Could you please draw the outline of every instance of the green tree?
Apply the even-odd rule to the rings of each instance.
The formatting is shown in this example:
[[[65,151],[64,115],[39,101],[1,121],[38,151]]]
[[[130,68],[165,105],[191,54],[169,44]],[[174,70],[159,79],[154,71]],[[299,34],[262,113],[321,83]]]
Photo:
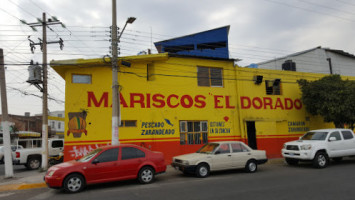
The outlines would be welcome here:
[[[313,115],[321,115],[324,119],[325,122],[333,122],[337,128],[343,128],[344,124],[348,124],[353,130],[355,121],[355,81],[346,80],[342,80],[339,75],[330,75],[315,81],[309,81],[302,79],[297,81],[302,92],[302,100],[308,112]]]

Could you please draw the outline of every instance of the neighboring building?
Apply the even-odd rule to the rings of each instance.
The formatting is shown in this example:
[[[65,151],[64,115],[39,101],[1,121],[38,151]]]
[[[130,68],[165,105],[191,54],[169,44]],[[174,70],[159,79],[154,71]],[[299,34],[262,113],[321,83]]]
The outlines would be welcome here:
[[[349,53],[345,52],[341,50],[337,50],[328,48],[323,48],[319,46],[315,48],[296,53],[286,56],[267,61],[261,63],[253,64],[250,67],[265,69],[269,69],[291,71],[306,72],[328,74],[337,74],[345,76],[355,76],[355,56]]]
[[[18,138],[37,138],[41,136],[42,128],[42,117],[40,116],[30,116],[30,113],[25,113],[25,115],[24,116],[16,115],[8,115],[9,119],[7,120],[11,123],[10,126],[11,141],[13,141]],[[0,114],[0,116],[0,122],[2,119]],[[2,126],[1,128],[1,135],[2,133]]]
[[[50,128],[50,134],[49,132],[50,137],[57,137],[64,138],[64,125],[65,117],[64,119],[65,114],[64,111],[53,111],[55,112],[50,112],[48,118],[48,124]]]

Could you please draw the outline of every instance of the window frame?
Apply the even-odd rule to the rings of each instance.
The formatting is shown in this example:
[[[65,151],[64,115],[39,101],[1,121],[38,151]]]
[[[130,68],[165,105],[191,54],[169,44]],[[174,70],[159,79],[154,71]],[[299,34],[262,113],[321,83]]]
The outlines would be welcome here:
[[[280,79],[280,81],[278,85],[279,86],[275,86],[274,84],[275,80],[265,80],[265,85],[266,95],[282,95],[282,83]],[[270,91],[271,89],[271,93]]]
[[[137,127],[137,120],[121,120],[121,123],[119,127],[127,127],[128,128]],[[129,122],[133,122],[134,124],[134,126],[127,126],[128,121]]]
[[[223,68],[217,67],[213,67],[197,66],[197,85],[200,87],[218,87],[222,88],[224,87],[224,83],[223,74],[224,76]],[[203,69],[207,69],[208,71],[208,77],[202,77],[201,78],[200,73],[203,73],[199,71]],[[220,70],[220,77],[212,77],[212,74],[211,70]],[[212,83],[214,79],[219,80],[220,78],[221,85],[212,85]],[[202,85],[201,81],[207,81],[202,79],[208,79],[208,85]]]
[[[207,144],[208,142],[208,121],[206,120],[183,120],[179,122],[180,140],[180,145],[196,145]],[[196,128],[198,125],[199,129]]]
[[[90,74],[72,74],[71,77],[71,83],[74,84],[92,84],[92,75]],[[75,75],[76,76],[80,77],[78,76],[85,77],[83,76],[87,77],[91,78],[89,80],[91,81],[87,82],[75,82],[74,79]]]

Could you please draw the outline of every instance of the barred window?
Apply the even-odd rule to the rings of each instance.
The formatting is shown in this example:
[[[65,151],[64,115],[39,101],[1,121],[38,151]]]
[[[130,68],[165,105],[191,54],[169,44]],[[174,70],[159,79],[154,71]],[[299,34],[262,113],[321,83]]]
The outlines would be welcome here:
[[[121,124],[120,127],[136,127],[137,125],[137,121],[135,120],[121,120]]]
[[[208,125],[207,121],[180,121],[180,144],[183,145],[203,144],[209,143],[208,142]]]
[[[199,66],[197,72],[198,86],[221,87],[223,86],[223,78],[222,69],[220,68],[201,67],[200,67]]]

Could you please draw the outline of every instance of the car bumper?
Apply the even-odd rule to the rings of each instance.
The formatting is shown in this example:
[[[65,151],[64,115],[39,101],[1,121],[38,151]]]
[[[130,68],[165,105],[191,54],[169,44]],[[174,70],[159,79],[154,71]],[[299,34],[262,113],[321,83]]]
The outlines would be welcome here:
[[[257,159],[257,164],[260,165],[260,164],[264,164],[269,160],[267,159],[259,159],[258,161]]]
[[[196,165],[183,165],[179,163],[172,163],[171,165],[172,167],[185,173],[195,173],[196,171]]]
[[[301,160],[312,160],[313,158],[312,152],[310,151],[301,150],[297,151],[287,150],[283,149],[282,152],[282,156],[285,158],[289,158]]]
[[[62,178],[56,176],[52,176],[50,177],[46,175],[44,178],[44,180],[48,187],[53,188],[61,188],[62,186],[62,182],[63,182]]]

